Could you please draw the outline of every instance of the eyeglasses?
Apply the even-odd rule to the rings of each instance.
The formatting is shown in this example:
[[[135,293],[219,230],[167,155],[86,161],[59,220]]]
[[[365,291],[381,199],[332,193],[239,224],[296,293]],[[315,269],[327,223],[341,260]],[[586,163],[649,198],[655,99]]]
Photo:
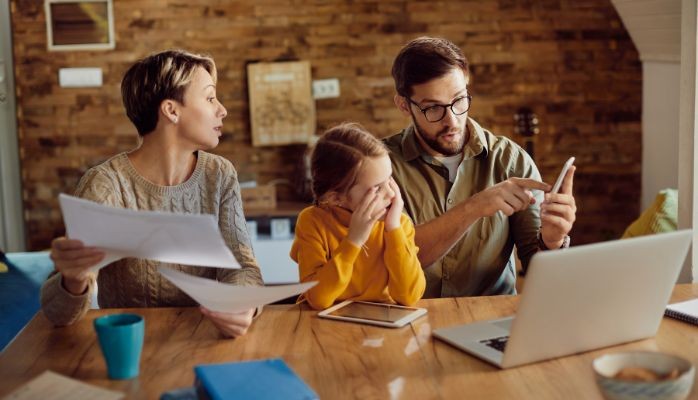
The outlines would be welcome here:
[[[417,107],[424,115],[428,122],[438,122],[445,117],[447,108],[449,108],[454,115],[458,116],[464,114],[469,110],[472,100],[472,96],[469,94],[465,96],[455,99],[451,104],[443,105],[435,105],[424,108],[421,107],[409,97],[405,97],[409,102]]]

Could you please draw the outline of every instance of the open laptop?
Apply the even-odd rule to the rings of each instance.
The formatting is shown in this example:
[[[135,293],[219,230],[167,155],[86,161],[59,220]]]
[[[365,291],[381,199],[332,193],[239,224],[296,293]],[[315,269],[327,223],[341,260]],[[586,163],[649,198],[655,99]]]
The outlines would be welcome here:
[[[676,232],[575,247],[558,251],[539,252],[531,259],[523,294],[515,317],[472,323],[434,330],[434,336],[462,350],[502,368],[507,368],[655,336],[691,242],[692,233],[689,229]]]

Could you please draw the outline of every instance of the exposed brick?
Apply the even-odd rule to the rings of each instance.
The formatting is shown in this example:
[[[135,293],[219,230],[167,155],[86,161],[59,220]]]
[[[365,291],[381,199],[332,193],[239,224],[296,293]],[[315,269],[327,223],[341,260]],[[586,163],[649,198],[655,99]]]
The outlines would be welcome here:
[[[470,115],[495,133],[509,136],[523,145],[523,138],[513,135],[513,113],[521,106],[531,107],[540,119],[541,134],[535,138],[538,165],[545,180],[554,180],[564,160],[571,155],[578,156],[575,189],[579,212],[573,235],[575,244],[617,238],[639,211],[641,156],[641,66],[638,54],[609,0],[567,1],[563,0],[433,1],[379,0],[292,1],[278,0],[172,0],[165,3],[155,0],[115,0],[116,49],[111,51],[47,52],[45,19],[42,0],[11,0],[23,193],[29,249],[44,249],[63,229],[56,196],[62,192],[72,193],[79,178],[89,167],[137,144],[137,135],[122,109],[119,87],[124,71],[136,60],[152,52],[176,47],[213,55],[219,69],[218,95],[228,110],[223,137],[215,152],[232,160],[241,176],[256,177],[262,184],[274,179],[291,180],[304,146],[251,147],[245,66],[248,62],[293,59],[310,59],[314,78],[340,78],[341,98],[317,101],[318,133],[341,121],[357,120],[380,137],[392,134],[410,122],[392,106],[394,90],[390,69],[394,56],[406,41],[421,34],[447,37],[461,46],[472,65],[471,90],[475,97]],[[57,76],[60,67],[101,67],[105,74],[102,88],[67,89],[58,87]],[[283,200],[294,197],[292,188],[282,185],[277,192]]]

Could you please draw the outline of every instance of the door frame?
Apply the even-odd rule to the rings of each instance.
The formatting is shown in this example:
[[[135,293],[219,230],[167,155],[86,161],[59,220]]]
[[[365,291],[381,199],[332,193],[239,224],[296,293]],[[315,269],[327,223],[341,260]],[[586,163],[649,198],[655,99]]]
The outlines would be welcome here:
[[[698,10],[695,0],[682,0],[681,73],[679,132],[679,216],[678,221],[680,229],[693,229],[692,247],[682,269],[679,279],[679,283],[698,282],[698,158],[698,115],[696,114],[698,101],[698,61],[697,57],[698,33],[697,26]]]
[[[0,0],[0,73],[2,77],[0,81],[0,247],[4,250],[10,252],[25,251],[26,247],[21,178],[17,129],[17,122],[12,39],[12,33],[9,1]]]

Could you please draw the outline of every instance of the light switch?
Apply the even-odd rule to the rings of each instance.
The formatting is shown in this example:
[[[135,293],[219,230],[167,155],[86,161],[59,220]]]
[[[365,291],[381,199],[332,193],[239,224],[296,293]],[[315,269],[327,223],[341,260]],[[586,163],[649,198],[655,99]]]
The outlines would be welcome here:
[[[0,60],[0,103],[4,103],[7,99],[7,93],[6,72],[5,70],[6,66],[4,60]]]
[[[331,79],[326,79],[314,80],[312,85],[313,87],[313,95],[314,99],[318,99],[335,98],[340,96],[340,88],[339,81],[336,77]]]
[[[70,87],[74,88],[81,87],[101,87],[103,82],[102,79],[102,68],[61,68],[59,71],[59,83],[60,87]]]

